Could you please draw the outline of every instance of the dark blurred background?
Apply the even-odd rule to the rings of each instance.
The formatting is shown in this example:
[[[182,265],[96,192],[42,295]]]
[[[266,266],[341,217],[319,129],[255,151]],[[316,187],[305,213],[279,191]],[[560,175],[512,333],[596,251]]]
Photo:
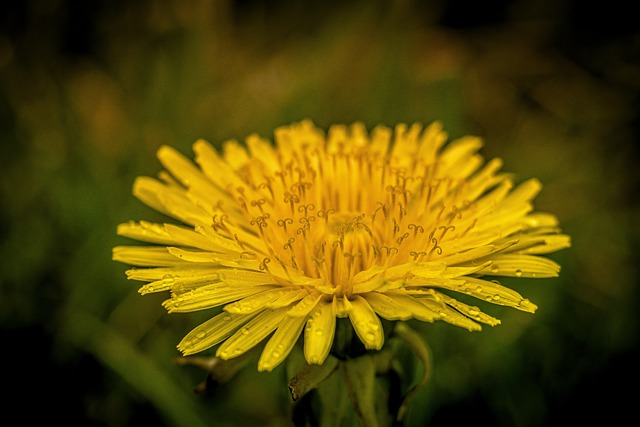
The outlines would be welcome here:
[[[191,157],[191,143],[200,136],[216,144],[256,132],[271,139],[273,128],[307,117],[325,129],[329,124],[362,121],[368,125],[441,120],[453,138],[472,132],[486,139],[485,157],[501,157],[520,181],[537,175],[545,185],[536,208],[557,214],[565,231],[573,236],[573,247],[552,256],[564,267],[559,279],[504,281],[540,306],[535,315],[479,304],[504,324],[473,334],[445,324],[418,326],[433,348],[433,381],[415,400],[408,415],[408,426],[447,425],[541,426],[607,420],[607,426],[636,414],[638,367],[638,254],[640,238],[638,200],[640,45],[637,16],[623,0],[589,3],[576,0],[462,1],[138,1],[30,0],[4,2],[0,8],[0,324],[3,413],[14,413],[22,426],[41,420],[93,426],[289,426],[284,368],[269,374],[255,372],[255,364],[213,392],[196,396],[192,388],[205,377],[201,370],[175,364],[177,342],[207,314],[167,315],[160,303],[167,295],[138,296],[138,284],[125,280],[125,266],[111,261],[111,247],[129,242],[115,235],[116,224],[133,219],[163,220],[129,194],[135,176],[156,174],[160,169],[154,153],[161,144],[170,144]]]

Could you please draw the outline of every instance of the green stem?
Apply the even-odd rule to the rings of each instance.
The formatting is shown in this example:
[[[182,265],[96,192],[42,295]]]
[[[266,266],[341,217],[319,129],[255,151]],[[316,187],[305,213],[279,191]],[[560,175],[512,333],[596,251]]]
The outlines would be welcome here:
[[[375,402],[375,375],[376,377],[375,363],[370,355],[365,355],[354,359],[349,359],[341,364],[342,372],[346,382],[348,394],[352,402],[354,409],[360,420],[363,427],[379,427]]]

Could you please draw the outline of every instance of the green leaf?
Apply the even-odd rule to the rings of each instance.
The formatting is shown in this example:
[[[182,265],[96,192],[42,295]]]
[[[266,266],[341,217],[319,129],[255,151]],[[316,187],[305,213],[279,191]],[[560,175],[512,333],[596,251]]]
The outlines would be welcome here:
[[[406,412],[409,403],[427,384],[431,375],[431,352],[426,342],[421,335],[416,332],[403,322],[398,322],[394,331],[396,335],[413,353],[422,363],[423,367],[423,372],[419,381],[414,387],[410,388],[404,396],[396,417],[398,421],[402,420]]]
[[[307,365],[289,381],[289,390],[294,401],[296,401],[307,393],[315,388],[335,371],[338,365],[338,361],[335,357],[329,356],[322,365]]]

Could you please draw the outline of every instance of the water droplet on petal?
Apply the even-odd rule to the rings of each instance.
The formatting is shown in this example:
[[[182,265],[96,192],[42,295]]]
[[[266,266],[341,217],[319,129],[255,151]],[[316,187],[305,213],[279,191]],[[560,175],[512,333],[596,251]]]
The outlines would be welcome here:
[[[491,265],[491,272],[494,273],[498,273],[500,270],[499,266],[495,263]]]
[[[206,336],[206,332],[202,331],[201,331],[196,334],[196,338],[200,340],[204,338]]]
[[[515,274],[517,277],[521,277],[522,275],[523,274],[521,269],[517,269],[515,270]]]
[[[164,275],[163,279],[162,279],[165,284],[172,284],[175,280],[174,276],[170,274],[165,274],[167,275]]]

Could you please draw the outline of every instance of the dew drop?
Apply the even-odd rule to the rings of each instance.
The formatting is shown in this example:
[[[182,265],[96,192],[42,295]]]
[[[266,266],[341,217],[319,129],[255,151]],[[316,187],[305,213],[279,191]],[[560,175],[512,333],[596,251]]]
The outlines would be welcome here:
[[[531,304],[529,299],[525,299],[527,298],[523,299],[516,305],[519,307],[527,307]]]
[[[162,279],[165,284],[172,284],[175,280],[174,276],[170,274],[166,274]]]
[[[515,270],[515,274],[517,277],[521,277],[522,275],[523,274],[521,269],[517,269]]]
[[[196,334],[196,338],[200,340],[204,338],[206,336],[206,332],[202,331],[201,331]]]
[[[494,273],[498,273],[500,270],[499,266],[495,263],[491,265],[491,272]]]
[[[241,330],[241,333],[244,335],[248,335],[250,332],[249,328],[245,327],[244,326]]]
[[[495,301],[499,301],[501,298],[502,297],[498,294],[494,294],[492,298]]]
[[[323,330],[319,329],[316,329],[318,330],[314,330],[316,331],[314,332],[317,337],[322,337],[324,333]]]
[[[278,358],[280,357],[282,353],[280,351],[276,350],[274,350],[271,354],[272,357],[274,358]]]
[[[222,319],[222,320],[227,321],[231,321],[232,319],[231,315],[227,314],[225,314]]]
[[[155,291],[155,287],[152,285],[147,285],[145,290],[148,292],[153,292]]]
[[[483,289],[481,286],[477,286],[475,290],[476,293],[482,293]]]
[[[306,327],[305,325],[305,330],[311,332],[313,328],[313,323],[312,319],[309,319],[307,322]]]

